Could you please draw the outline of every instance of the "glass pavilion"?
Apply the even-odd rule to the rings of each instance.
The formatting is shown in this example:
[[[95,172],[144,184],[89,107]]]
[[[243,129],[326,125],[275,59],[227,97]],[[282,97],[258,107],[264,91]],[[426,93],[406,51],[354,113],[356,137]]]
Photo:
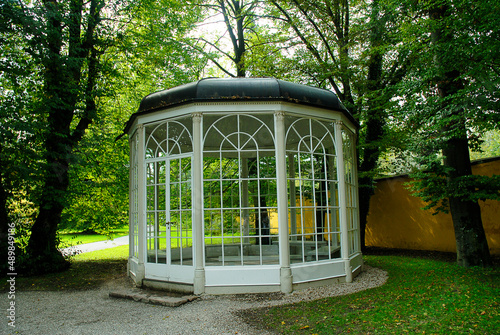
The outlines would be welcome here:
[[[142,100],[138,111],[132,115],[125,128],[130,140],[130,240],[129,275],[137,285],[201,294],[268,292],[279,291],[288,293],[298,288],[337,281],[351,282],[362,266],[362,256],[360,251],[355,141],[357,130],[356,122],[334,93],[325,90],[269,78],[239,78],[223,79],[209,78],[149,95]]]

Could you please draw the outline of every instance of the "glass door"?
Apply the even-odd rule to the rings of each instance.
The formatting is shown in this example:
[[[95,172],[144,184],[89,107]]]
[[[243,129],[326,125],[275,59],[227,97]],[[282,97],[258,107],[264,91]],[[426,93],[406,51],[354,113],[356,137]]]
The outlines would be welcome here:
[[[146,249],[147,253],[146,266],[146,278],[188,282],[192,282],[194,273],[193,266],[192,201],[191,155],[179,155],[171,157],[146,161],[147,184],[146,188],[147,204]]]

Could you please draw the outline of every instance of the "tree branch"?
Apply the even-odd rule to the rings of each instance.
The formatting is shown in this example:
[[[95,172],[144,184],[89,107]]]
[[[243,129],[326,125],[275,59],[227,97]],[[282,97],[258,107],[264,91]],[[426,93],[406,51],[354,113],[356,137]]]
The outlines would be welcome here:
[[[308,40],[300,30],[297,25],[293,23],[293,20],[286,10],[279,5],[275,0],[270,1],[275,5],[278,10],[285,16],[286,20],[290,25],[300,39],[306,47],[317,60],[322,68],[326,70],[328,67],[326,63],[321,56],[319,52]],[[334,81],[330,75],[328,79],[330,83],[336,94],[340,97],[344,96],[343,95],[338,86]]]

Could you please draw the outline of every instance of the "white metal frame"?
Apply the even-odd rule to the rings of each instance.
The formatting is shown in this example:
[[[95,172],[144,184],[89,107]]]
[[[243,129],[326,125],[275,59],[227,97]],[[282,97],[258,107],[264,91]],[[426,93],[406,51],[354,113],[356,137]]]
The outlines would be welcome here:
[[[137,283],[141,283],[143,279],[176,282],[192,285],[194,293],[213,292],[217,293],[273,291],[291,292],[295,284],[300,285],[308,282],[343,277],[348,282],[352,280],[352,273],[361,267],[362,262],[359,247],[359,227],[357,211],[357,185],[355,164],[352,165],[351,174],[353,178],[348,180],[344,179],[346,167],[340,158],[344,158],[342,132],[348,133],[354,145],[356,128],[342,113],[336,113],[319,108],[302,106],[285,102],[215,102],[213,103],[193,103],[137,117],[131,128],[132,136],[130,141],[136,140],[138,144],[136,154],[138,158],[137,167],[137,182],[139,186],[136,190],[138,201],[136,208],[138,232],[130,231],[134,242],[130,249],[129,268],[132,276]],[[276,185],[278,197],[277,205],[279,246],[279,263],[269,265],[205,266],[205,258],[203,217],[204,213],[203,172],[204,120],[205,116],[216,116],[225,114],[251,115],[256,118],[261,114],[272,115],[274,122],[274,135],[276,163]],[[287,116],[292,116],[330,122],[334,125],[334,138],[337,162],[339,205],[341,229],[341,257],[324,260],[291,264],[290,260],[287,185],[286,142],[286,127],[285,120]],[[193,266],[179,266],[190,270],[184,271],[171,266],[172,270],[181,275],[167,275],[163,264],[145,264],[147,254],[146,245],[146,159],[146,142],[144,125],[175,120],[191,114],[192,119],[192,166],[192,172]],[[350,207],[352,215],[347,216],[346,209]],[[355,154],[354,147],[351,152]]]
[[[144,148],[149,147],[149,141],[154,140],[155,154],[151,157],[147,157],[148,152],[144,151],[144,174],[146,174],[148,164],[154,164],[155,180],[157,177],[157,163],[165,162],[165,199],[164,210],[158,205],[157,182],[150,184],[144,183],[144,188],[150,187],[154,187],[154,209],[150,210],[146,207],[146,217],[142,228],[148,227],[147,222],[147,215],[153,213],[155,217],[155,223],[159,215],[164,212],[166,222],[171,222],[171,208],[170,187],[172,183],[170,179],[171,161],[186,158],[190,159],[190,167],[193,167],[193,152],[183,153],[179,143],[173,142],[171,148],[167,143],[165,146],[166,152],[163,148],[163,142],[168,143],[171,139],[169,135],[170,124],[180,125],[182,130],[178,136],[180,137],[186,132],[192,143],[192,135],[186,127],[175,119],[164,120],[157,124],[144,142]],[[145,238],[143,249],[144,273],[144,279],[148,279],[178,282],[189,284],[193,284],[195,268],[194,259],[192,263],[179,265],[172,263],[171,236],[171,227],[166,224],[165,231],[165,239],[166,243],[165,258],[165,263],[158,262],[158,257],[159,247],[158,243],[159,233],[155,224],[154,235],[146,231],[144,232]],[[148,261],[148,252],[151,251],[147,242],[152,238],[154,244],[155,262]],[[154,133],[161,127],[165,127],[165,138],[159,141],[155,138]],[[192,243],[192,248],[191,253],[193,258],[195,257],[196,247],[194,241],[195,233],[192,227],[193,232],[191,237]],[[193,173],[188,182],[193,186]],[[192,204],[190,210],[192,219],[194,212]],[[179,251],[182,260],[182,246]],[[147,189],[143,194],[147,197]],[[164,153],[159,153],[160,147]]]

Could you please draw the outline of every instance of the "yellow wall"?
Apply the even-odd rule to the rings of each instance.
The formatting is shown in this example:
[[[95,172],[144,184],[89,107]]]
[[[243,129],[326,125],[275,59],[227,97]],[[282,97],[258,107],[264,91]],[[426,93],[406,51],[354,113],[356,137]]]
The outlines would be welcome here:
[[[315,230],[315,223],[314,216],[316,212],[313,208],[313,203],[311,199],[305,199],[305,197],[302,205],[312,209],[306,210],[303,218],[304,222],[303,221],[304,230],[303,234],[307,234],[306,237],[307,239],[311,238]],[[278,234],[278,217],[277,213],[271,213],[270,216],[270,222],[271,234]],[[300,209],[297,209],[296,219],[297,231],[298,234],[302,234]],[[328,232],[328,222],[334,219],[331,215],[325,214],[324,227],[323,225],[324,232]],[[291,234],[291,224],[290,211],[288,214],[288,220],[289,234]],[[296,198],[296,203],[297,207],[301,206],[300,198]],[[329,240],[330,236],[326,233],[322,235],[325,240]],[[336,216],[336,222],[338,223],[340,219],[337,211]],[[338,226],[334,229],[340,230],[340,227]]]
[[[378,180],[375,193],[370,202],[370,210],[366,230],[366,245],[379,247],[456,252],[455,239],[451,215],[445,214],[432,215],[432,211],[421,210],[425,205],[420,198],[412,196],[403,184],[411,180],[407,176]],[[500,201],[489,200],[484,202],[480,201],[483,225],[485,230],[491,254],[500,254]],[[495,160],[473,165],[473,173],[484,175],[500,175],[500,157]]]

